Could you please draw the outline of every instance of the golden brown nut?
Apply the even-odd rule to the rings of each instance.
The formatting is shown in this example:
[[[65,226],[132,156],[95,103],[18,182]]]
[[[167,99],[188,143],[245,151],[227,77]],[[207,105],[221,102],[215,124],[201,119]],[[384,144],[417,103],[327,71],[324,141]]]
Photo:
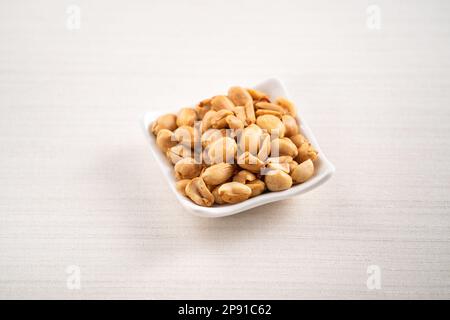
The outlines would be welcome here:
[[[258,195],[265,191],[265,186],[264,182],[258,179],[257,178],[253,173],[247,170],[242,170],[234,176],[233,179],[234,182],[238,182],[247,185],[252,191],[251,197],[257,196]]]
[[[211,106],[214,111],[227,110],[232,111],[235,106],[233,103],[227,96],[219,95],[220,96],[216,96],[211,99]]]
[[[253,104],[253,100],[251,96],[248,91],[241,87],[234,86],[236,87],[231,87],[228,92],[228,96],[233,103],[237,106],[243,106],[245,109],[247,126],[248,125],[255,123],[255,113]]]
[[[278,97],[275,101],[276,104],[281,106],[287,113],[294,117],[296,117],[296,110],[295,106],[291,101],[287,99],[282,97]]]
[[[182,195],[187,196],[185,191],[187,184],[192,180],[188,179],[184,179],[176,182],[176,188]]]
[[[301,163],[309,159],[313,160],[312,161],[316,160],[318,156],[318,153],[309,142],[304,142],[298,149],[298,155],[296,159],[299,163]]]
[[[256,120],[255,112],[254,107],[252,102],[249,102],[244,105],[246,117],[246,124],[249,125],[254,124]]]
[[[256,111],[257,110],[268,110],[276,112],[280,114],[285,114],[286,112],[284,108],[276,104],[262,101],[264,102],[259,102],[255,104]]]
[[[203,148],[205,148],[218,139],[219,139],[226,136],[226,130],[224,129],[218,130],[220,129],[215,129],[211,128],[204,132],[201,138],[201,140]]]
[[[234,115],[228,115],[225,119],[227,123],[229,128],[235,130],[243,129],[244,127],[244,122],[242,122],[239,118]]]
[[[306,181],[313,175],[314,171],[314,166],[313,162],[309,159],[297,165],[291,173],[291,176],[294,184],[296,184],[301,183]]]
[[[177,121],[176,122],[178,127],[185,126],[194,126],[194,124],[197,119],[197,115],[195,109],[191,108],[182,108],[179,112],[177,117]]]
[[[201,154],[202,154],[202,162],[207,166],[209,166],[213,164],[209,157],[208,153],[209,151],[209,146],[205,148],[204,148]]]
[[[196,136],[194,127],[184,126],[182,126],[177,128],[174,132],[174,136],[175,140],[182,144],[191,148],[193,148],[195,143],[195,138],[199,139]]]
[[[227,128],[228,126],[228,122],[227,124],[226,118],[231,115],[234,115],[232,111],[226,109],[222,109],[222,110],[217,111],[211,119],[211,127],[217,129]]]
[[[295,160],[291,160],[293,161],[288,162],[289,166],[289,170],[290,168],[289,172],[293,172],[293,171],[298,165],[298,164]]]
[[[255,196],[259,195],[264,192],[266,187],[264,182],[258,179],[253,180],[253,181],[246,183],[246,186],[250,187],[251,191],[252,189],[251,197],[255,197]]]
[[[189,182],[186,187],[186,195],[195,203],[202,206],[212,206],[214,202],[214,197],[210,191],[207,187],[204,181],[200,177],[196,177]]]
[[[251,152],[251,153],[256,155],[259,149],[260,140],[263,133],[263,132],[260,127],[254,124],[252,124],[244,129],[239,137],[238,136],[239,145],[242,151],[246,151]]]
[[[175,172],[175,176],[178,180],[187,179],[191,179],[199,176],[201,172],[202,168],[202,164],[198,164],[193,158],[183,158],[176,163],[174,167]]]
[[[211,99],[209,98],[207,99],[205,99],[198,103],[195,109],[196,112],[199,120],[203,119],[204,115],[210,110],[211,110]]]
[[[293,142],[288,138],[277,138],[271,141],[271,155],[272,157],[285,156],[289,156],[293,158],[297,156],[298,152],[297,148]]]
[[[207,112],[206,113],[203,118],[201,124],[201,131],[204,132],[211,128],[212,123],[211,125],[212,120],[215,116],[217,111],[211,110]]]
[[[295,118],[290,115],[287,114],[282,116],[282,121],[285,127],[285,135],[286,137],[290,137],[298,134],[298,125]]]
[[[234,108],[233,111],[236,117],[246,125],[247,124],[246,119],[246,115],[245,108],[241,106],[238,106]]]
[[[277,117],[272,115],[262,115],[264,116],[259,116],[256,121],[256,124],[261,128],[267,130],[269,134],[273,136],[277,136],[281,138],[284,137],[285,129],[284,125],[281,120]]]
[[[289,163],[277,162],[269,162],[266,166],[267,169],[270,170],[274,169],[281,170],[287,173],[290,173],[290,167]]]
[[[218,190],[219,195],[222,200],[228,203],[237,203],[246,200],[250,197],[252,192],[251,188],[241,183],[235,182],[229,182],[229,183],[222,184]]]
[[[271,144],[270,135],[266,133],[262,135],[261,134],[259,149],[257,156],[261,161],[265,161],[269,156],[271,152]]]
[[[160,116],[157,120],[152,123],[151,130],[154,135],[157,135],[160,130],[163,129],[169,129],[167,130],[174,131],[177,127],[177,116],[174,114],[167,114]]]
[[[166,129],[162,129],[157,133],[156,143],[160,149],[164,152],[165,152],[170,148],[176,145],[177,143],[173,134],[170,130]]]
[[[193,156],[193,154],[190,148],[189,147],[179,144],[173,147],[172,147],[167,150],[166,155],[170,161],[174,164],[175,164],[182,159],[185,158]]]
[[[222,198],[220,196],[218,191],[221,186],[222,185],[219,185],[217,186],[213,189],[212,194],[214,197],[214,203],[221,204],[225,204],[226,202],[222,200]]]
[[[250,181],[252,181],[256,180],[256,176],[251,172],[247,170],[241,170],[233,177],[233,181],[245,184]]]
[[[292,186],[292,179],[290,175],[285,172],[281,170],[276,169],[274,170],[270,170],[266,172],[265,179],[265,183],[267,187],[270,191],[280,191],[288,189]]]
[[[280,156],[278,157],[271,157],[266,160],[266,163],[276,162],[279,163],[289,163],[294,159],[290,156]]]
[[[215,186],[224,183],[232,177],[234,172],[235,168],[232,164],[226,163],[220,163],[211,166],[205,169],[201,175],[202,179],[204,180],[206,184]]]
[[[301,134],[299,133],[290,137],[291,141],[297,146],[298,149],[304,142],[308,142],[307,139]]]
[[[257,109],[255,112],[256,117],[258,117],[264,115],[273,115],[281,119],[283,115],[283,114],[277,111],[271,110],[261,109]]]
[[[236,86],[232,87],[228,90],[228,96],[233,103],[237,106],[244,106],[249,102],[253,103],[253,100],[249,92],[245,89],[241,87]]]
[[[208,157],[211,163],[215,164],[223,162],[233,163],[237,150],[237,145],[234,139],[228,137],[224,137],[216,140],[209,145],[208,150]]]
[[[263,101],[270,102],[269,96],[265,94],[265,93],[255,89],[247,88],[246,90],[248,91],[255,103],[256,102]]]
[[[265,166],[264,162],[260,160],[260,159],[249,152],[246,151],[240,155],[239,155],[237,159],[237,163],[241,168],[245,169],[254,173],[260,173],[260,170]]]

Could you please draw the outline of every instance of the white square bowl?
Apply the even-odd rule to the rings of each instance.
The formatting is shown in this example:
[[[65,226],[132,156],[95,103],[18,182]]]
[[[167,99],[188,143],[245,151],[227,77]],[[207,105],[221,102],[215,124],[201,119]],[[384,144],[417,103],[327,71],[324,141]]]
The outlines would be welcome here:
[[[241,212],[269,203],[289,198],[309,191],[318,187],[329,179],[335,171],[333,164],[328,160],[318,144],[311,130],[302,115],[301,119],[301,127],[300,131],[310,142],[319,153],[319,157],[315,162],[315,173],[309,180],[301,184],[295,185],[288,190],[277,192],[269,192],[236,204],[232,204],[208,207],[203,207],[194,203],[179,193],[176,189],[176,181],[174,177],[172,164],[168,161],[163,153],[156,145],[156,139],[148,130],[149,125],[163,113],[159,112],[148,112],[143,116],[142,123],[144,133],[150,145],[153,154],[161,170],[165,176],[173,192],[178,200],[184,208],[196,215],[204,217],[222,217],[232,215]],[[281,96],[289,98],[286,90],[282,82],[276,78],[270,78],[253,87],[268,94],[271,99]],[[177,108],[165,110],[165,113],[172,112],[177,113]]]

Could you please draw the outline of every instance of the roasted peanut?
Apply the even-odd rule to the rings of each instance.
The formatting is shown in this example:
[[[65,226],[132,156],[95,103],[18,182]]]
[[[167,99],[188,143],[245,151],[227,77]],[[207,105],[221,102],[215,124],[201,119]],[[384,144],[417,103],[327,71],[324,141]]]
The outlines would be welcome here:
[[[214,197],[210,191],[207,187],[204,181],[200,177],[196,177],[190,181],[187,185],[185,189],[186,195],[194,202],[199,205],[204,206],[212,206],[214,202]]]
[[[201,175],[202,179],[204,180],[206,184],[215,186],[224,183],[232,177],[234,172],[235,168],[232,164],[226,163],[220,163],[211,166],[205,169]]]
[[[233,115],[234,115],[232,111],[225,109],[223,109],[218,111],[212,116],[211,121],[211,127],[217,129],[227,128],[228,127],[228,123],[226,119],[228,116]]]
[[[247,170],[242,170],[234,176],[233,179],[234,182],[238,182],[247,185],[252,190],[251,197],[252,197],[256,196],[260,194],[265,190],[265,186],[264,182],[258,179],[257,178],[253,173]]]
[[[298,125],[296,119],[290,115],[287,114],[282,116],[282,121],[285,127],[285,135],[286,137],[290,137],[298,134]]]
[[[285,172],[281,170],[277,169],[273,170],[270,170],[266,173],[265,178],[265,183],[267,187],[270,191],[280,191],[288,189],[291,187],[293,182],[291,176]]]
[[[225,119],[227,123],[229,128],[232,129],[236,130],[243,129],[244,127],[244,122],[242,122],[239,118],[234,115],[228,115]]]
[[[317,159],[318,155],[318,153],[309,142],[304,142],[298,149],[298,155],[296,159],[299,163],[301,163],[309,159],[311,159],[313,161]]]
[[[237,161],[238,166],[254,173],[260,173],[260,170],[265,166],[264,162],[260,160],[260,159],[249,152],[245,151],[247,152],[245,152],[238,156]]]
[[[225,109],[226,110],[232,111],[235,106],[232,101],[227,96],[223,96],[219,95],[212,98],[211,102],[211,106],[213,110],[218,111]]]
[[[222,199],[219,194],[219,192],[218,192],[220,187],[222,186],[220,185],[218,186],[217,186],[213,189],[212,194],[214,197],[214,203],[221,204],[225,204],[226,202],[222,200]]]
[[[244,105],[246,117],[246,124],[249,125],[254,124],[256,120],[254,107],[252,102],[249,102]]]
[[[294,117],[296,117],[296,110],[295,106],[291,101],[287,99],[282,97],[278,97],[277,99],[276,97],[275,104],[276,104],[282,107],[286,112],[287,113]]]
[[[175,165],[178,161],[184,158],[190,157],[192,156],[192,152],[190,148],[189,147],[179,144],[173,147],[172,147],[167,150],[166,155],[171,162]]]
[[[242,87],[234,86],[235,87],[231,87],[228,91],[228,96],[233,103],[237,106],[245,106],[248,102],[253,103],[253,101],[252,97],[248,91]]]
[[[215,116],[217,111],[211,110],[207,112],[206,113],[201,122],[201,131],[204,132],[211,128],[212,123],[211,125],[212,120]]]
[[[254,124],[252,124],[245,128],[242,132],[238,137],[239,145],[242,151],[247,151],[252,153],[253,154],[257,154],[259,147],[261,136],[263,132],[260,127]]]
[[[255,112],[256,117],[258,117],[264,115],[272,115],[277,117],[281,119],[283,115],[283,114],[277,111],[271,110],[261,109],[257,109]]]
[[[237,150],[237,145],[234,139],[228,137],[224,137],[216,140],[209,145],[208,149],[208,156],[211,162],[211,163],[215,164],[223,162],[232,163],[234,162],[234,158],[236,154]]]
[[[247,88],[246,90],[248,91],[252,98],[254,102],[258,102],[263,101],[270,102],[269,96],[264,93],[255,89]]]
[[[297,156],[298,152],[297,148],[293,142],[288,138],[277,138],[271,141],[271,156],[289,156],[293,158]]]
[[[209,99],[205,99],[198,103],[195,109],[196,112],[199,120],[203,119],[205,114],[209,111],[211,110],[211,99],[207,98]]]
[[[260,140],[260,145],[257,157],[262,161],[264,161],[267,159],[271,152],[271,144],[270,135],[268,134],[262,134]]]
[[[281,163],[289,163],[294,159],[290,156],[279,156],[277,157],[271,157],[266,160],[266,163],[276,162]]]
[[[197,114],[194,108],[182,108],[178,114],[176,122],[178,127],[185,126],[190,126],[190,127],[194,126],[194,124],[197,118]]]
[[[250,181],[256,180],[256,176],[251,172],[247,170],[241,170],[233,177],[233,181],[245,184]]]
[[[289,167],[290,170],[288,171],[292,173],[294,169],[298,166],[298,164],[295,160],[293,160],[289,162],[288,161]]]
[[[290,173],[290,167],[289,163],[275,162],[271,162],[267,164],[266,163],[266,168],[270,170],[271,169],[276,169],[281,170],[287,173]]]
[[[300,133],[295,135],[294,135],[290,137],[291,140],[296,146],[298,149],[304,142],[308,142],[306,138],[301,134]]]
[[[297,165],[291,173],[291,176],[294,184],[296,184],[301,183],[306,181],[313,175],[314,171],[314,165],[311,159],[309,159]]]
[[[251,197],[255,197],[255,196],[259,195],[265,191],[265,183],[262,181],[258,179],[256,179],[247,183],[246,182],[246,186],[250,187],[251,191],[252,189]]]
[[[171,131],[174,131],[177,127],[177,116],[174,114],[167,114],[160,116],[157,120],[152,123],[151,130],[154,135],[157,135],[159,131],[163,129],[167,129]]]
[[[182,126],[177,128],[174,132],[174,138],[180,143],[191,148],[193,148],[195,143],[195,140],[199,139],[199,133],[196,134],[194,127],[184,126]]]
[[[284,137],[285,129],[284,125],[281,120],[277,117],[272,115],[262,115],[257,118],[256,123],[260,128],[267,130],[269,134],[277,136],[280,138]]]
[[[235,182],[229,182],[229,183],[222,184],[218,190],[219,195],[222,200],[228,203],[237,203],[246,200],[250,197],[252,192],[251,188],[241,183]]]
[[[156,143],[160,149],[164,152],[165,152],[170,148],[176,145],[178,143],[175,139],[174,135],[170,130],[166,129],[162,129],[157,133]]]
[[[233,111],[236,117],[245,125],[247,124],[246,119],[246,115],[245,108],[241,106],[238,106],[234,108]]]
[[[202,169],[202,165],[195,162],[196,161],[192,158],[183,158],[176,163],[174,167],[175,172],[175,176],[178,180],[187,179],[191,179],[199,176],[200,174]]]
[[[255,104],[256,111],[257,110],[264,110],[273,111],[277,113],[282,115],[286,113],[285,109],[279,105],[267,102],[259,102]]]
[[[208,166],[212,165],[213,163],[209,156],[209,146],[205,148],[204,148],[202,152],[202,162]]]
[[[211,128],[204,132],[201,138],[201,142],[203,147],[205,148],[211,144],[213,142],[218,139],[226,136],[226,132],[225,129],[220,130],[218,129],[213,129]]]
[[[188,179],[184,179],[176,182],[176,188],[182,195],[187,196],[186,193],[186,188],[187,184],[192,180]]]

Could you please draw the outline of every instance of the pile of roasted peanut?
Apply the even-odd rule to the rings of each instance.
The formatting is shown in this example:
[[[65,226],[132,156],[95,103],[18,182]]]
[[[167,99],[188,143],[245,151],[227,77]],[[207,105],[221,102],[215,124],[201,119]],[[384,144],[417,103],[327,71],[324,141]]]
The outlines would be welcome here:
[[[272,102],[266,94],[257,90],[231,86],[227,95],[219,95],[202,101],[193,108],[183,108],[176,114],[165,114],[152,123],[148,130],[156,136],[156,143],[174,166],[177,189],[195,203],[202,206],[211,206],[215,204],[231,204],[240,202],[259,195],[267,191],[280,191],[288,189],[294,184],[303,183],[314,174],[314,162],[319,154],[299,131],[299,124],[294,103],[280,96]]]

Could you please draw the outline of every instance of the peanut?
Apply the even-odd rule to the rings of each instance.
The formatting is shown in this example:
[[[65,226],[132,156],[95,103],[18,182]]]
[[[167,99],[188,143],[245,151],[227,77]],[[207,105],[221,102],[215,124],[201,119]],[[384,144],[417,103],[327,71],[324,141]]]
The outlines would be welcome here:
[[[157,135],[159,131],[163,129],[167,129],[171,131],[174,131],[177,127],[177,116],[173,114],[166,114],[161,116],[155,121],[154,121],[150,129],[154,135]]]
[[[246,200],[251,196],[252,192],[251,188],[242,183],[234,182],[229,182],[229,183],[222,184],[218,190],[219,195],[222,200],[228,203],[237,203]]]
[[[281,191],[289,189],[292,185],[293,182],[291,176],[287,173],[283,171],[278,169],[274,169],[266,173],[265,178],[265,183],[267,187],[270,191]]]
[[[187,185],[185,189],[186,195],[193,201],[197,204],[203,206],[212,206],[214,202],[214,197],[210,191],[207,187],[204,181],[200,177],[196,177],[190,181]]]
[[[182,108],[178,114],[176,121],[177,126],[179,127],[184,126],[188,126],[192,127],[197,118],[197,114],[194,108]]]
[[[309,159],[297,165],[294,169],[291,174],[292,179],[294,184],[306,182],[313,174],[314,172],[314,165],[311,159]]]

